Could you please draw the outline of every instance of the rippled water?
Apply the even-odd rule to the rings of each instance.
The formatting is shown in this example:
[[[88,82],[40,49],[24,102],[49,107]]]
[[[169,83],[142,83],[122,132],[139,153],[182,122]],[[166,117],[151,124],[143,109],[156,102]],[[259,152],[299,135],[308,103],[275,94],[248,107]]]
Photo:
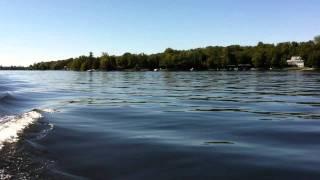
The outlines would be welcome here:
[[[3,147],[0,162],[0,177],[14,177],[66,179],[289,179],[320,179],[320,72],[257,72],[253,71],[245,72],[103,72],[25,71],[0,71],[0,129],[10,117],[21,117],[25,112],[35,111],[41,113],[43,117],[21,135],[21,141]],[[42,111],[51,108],[54,112]]]

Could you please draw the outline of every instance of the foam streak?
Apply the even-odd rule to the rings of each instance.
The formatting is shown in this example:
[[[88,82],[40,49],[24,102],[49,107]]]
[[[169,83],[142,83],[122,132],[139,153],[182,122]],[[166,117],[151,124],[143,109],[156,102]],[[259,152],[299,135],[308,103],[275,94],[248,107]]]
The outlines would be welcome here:
[[[18,116],[9,116],[2,118],[0,118],[0,148],[1,150],[5,142],[12,143],[18,141],[19,133],[21,133],[24,129],[32,124],[42,117],[42,116],[39,112],[35,111],[31,111]]]

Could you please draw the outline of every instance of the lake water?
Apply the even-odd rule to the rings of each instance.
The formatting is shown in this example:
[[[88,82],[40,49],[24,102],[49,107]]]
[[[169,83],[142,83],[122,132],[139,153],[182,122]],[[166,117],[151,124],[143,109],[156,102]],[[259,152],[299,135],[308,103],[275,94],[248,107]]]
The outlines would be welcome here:
[[[0,168],[0,179],[160,179],[267,179],[308,180],[320,178],[320,72],[293,72],[279,71],[259,72],[253,71],[241,72],[93,72],[35,71],[0,71]]]

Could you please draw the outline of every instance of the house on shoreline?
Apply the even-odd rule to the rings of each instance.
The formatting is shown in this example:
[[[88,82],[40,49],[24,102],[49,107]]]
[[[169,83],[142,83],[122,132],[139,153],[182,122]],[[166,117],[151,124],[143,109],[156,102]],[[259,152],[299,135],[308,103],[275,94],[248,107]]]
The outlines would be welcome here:
[[[287,60],[287,64],[290,66],[296,66],[300,68],[304,68],[304,60],[299,56],[292,56],[291,59]]]

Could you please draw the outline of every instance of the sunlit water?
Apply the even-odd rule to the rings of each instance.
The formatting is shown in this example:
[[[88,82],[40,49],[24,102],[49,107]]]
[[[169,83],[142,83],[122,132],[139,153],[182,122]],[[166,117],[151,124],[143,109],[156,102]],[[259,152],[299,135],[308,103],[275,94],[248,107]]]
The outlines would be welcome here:
[[[0,133],[6,122],[19,117],[30,111],[41,113],[42,118],[36,119],[34,125],[24,131],[19,142],[12,143],[3,148],[0,160],[0,178],[26,178],[81,179],[289,179],[319,179],[320,175],[320,73],[314,72],[184,72],[92,72],[36,71],[0,71]]]

